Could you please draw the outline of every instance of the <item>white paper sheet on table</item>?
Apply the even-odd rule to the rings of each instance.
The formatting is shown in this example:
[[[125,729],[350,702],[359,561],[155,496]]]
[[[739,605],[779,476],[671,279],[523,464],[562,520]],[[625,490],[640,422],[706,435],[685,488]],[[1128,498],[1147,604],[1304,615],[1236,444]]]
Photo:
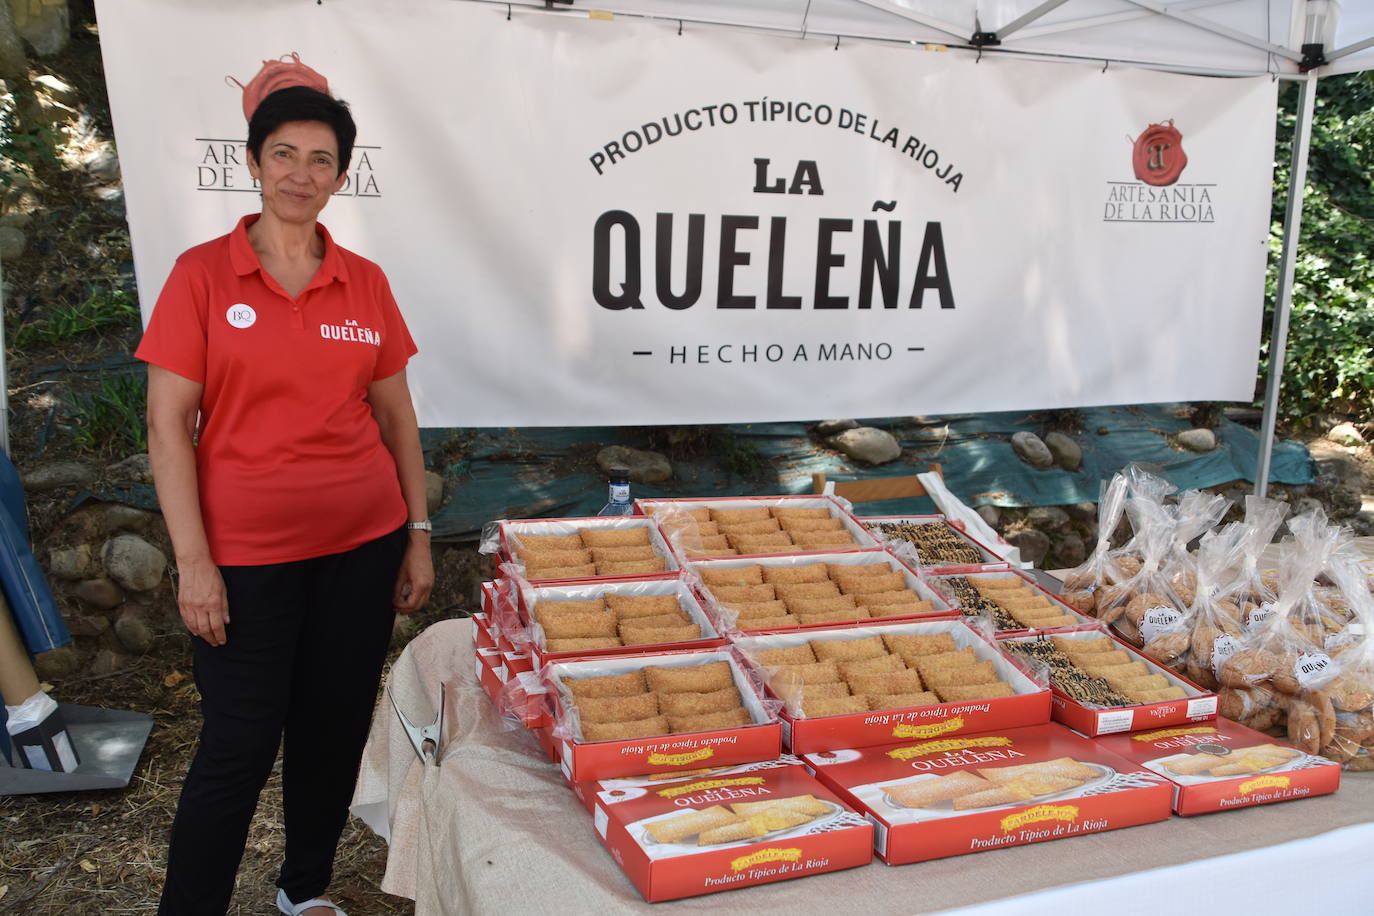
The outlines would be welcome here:
[[[839,899],[868,914],[930,913],[975,904],[959,916],[1028,916],[1110,910],[1116,916],[1157,915],[1163,887],[1180,899],[1213,901],[1217,874],[1227,876],[1226,913],[1233,895],[1243,891],[1251,912],[1297,912],[1296,893],[1307,909],[1360,913],[1368,884],[1354,852],[1374,846],[1374,773],[1346,773],[1337,795],[1193,818],[1174,818],[1158,824],[893,868],[884,864],[648,906],[598,841],[590,817],[528,732],[504,725],[474,679],[471,622],[452,619],[427,628],[398,658],[387,679],[399,705],[414,722],[432,720],[441,680],[447,684],[447,712],[439,767],[421,765],[384,696],[373,721],[352,810],[388,830],[391,841],[382,890],[416,900],[417,916],[527,912],[555,908],[560,915],[587,914],[718,912],[725,905],[749,913],[832,914]],[[1356,823],[1352,830],[1324,833]]]

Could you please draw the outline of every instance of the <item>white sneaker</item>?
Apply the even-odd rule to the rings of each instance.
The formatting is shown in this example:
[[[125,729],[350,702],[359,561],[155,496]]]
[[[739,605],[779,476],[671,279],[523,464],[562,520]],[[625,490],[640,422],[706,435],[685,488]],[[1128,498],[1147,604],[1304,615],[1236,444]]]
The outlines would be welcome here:
[[[299,916],[312,907],[327,907],[341,916],[348,916],[345,912],[333,902],[317,898],[311,899],[298,904],[293,904],[282,889],[279,889],[276,900],[280,912],[289,916]]]

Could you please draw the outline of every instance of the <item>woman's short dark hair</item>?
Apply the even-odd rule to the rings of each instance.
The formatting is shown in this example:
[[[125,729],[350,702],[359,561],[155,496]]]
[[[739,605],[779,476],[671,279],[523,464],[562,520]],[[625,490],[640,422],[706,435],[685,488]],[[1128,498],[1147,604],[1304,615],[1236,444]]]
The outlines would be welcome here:
[[[270,93],[258,106],[249,122],[247,148],[255,161],[261,162],[261,149],[267,137],[284,123],[304,121],[322,121],[334,131],[338,148],[338,174],[342,174],[348,167],[356,135],[356,127],[347,104],[329,95],[305,86],[292,86]]]

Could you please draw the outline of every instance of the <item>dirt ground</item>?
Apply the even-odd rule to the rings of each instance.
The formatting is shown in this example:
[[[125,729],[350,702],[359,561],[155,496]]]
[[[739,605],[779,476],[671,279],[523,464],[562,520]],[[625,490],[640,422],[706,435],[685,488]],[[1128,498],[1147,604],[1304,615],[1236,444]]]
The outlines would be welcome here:
[[[191,679],[185,639],[169,638],[132,667],[109,677],[65,680],[56,691],[63,702],[143,712],[154,717],[152,730],[128,789],[0,798],[0,914],[137,914],[155,911],[162,883],[167,838],[182,780],[194,750],[199,724],[197,692]],[[386,844],[361,822],[351,818],[339,848],[331,891],[334,900],[353,914],[413,914],[412,902],[382,893],[378,887],[385,864]],[[260,800],[243,859],[231,914],[259,914],[276,911],[272,905],[283,840],[279,760]],[[412,634],[453,613],[430,610],[399,625],[392,659]]]
[[[130,667],[108,676],[71,678],[48,687],[61,702],[146,713],[154,718],[152,731],[127,789],[0,798],[0,914],[23,916],[46,914],[133,914],[155,912],[163,878],[167,839],[183,777],[194,752],[199,727],[198,694],[191,677],[189,640],[176,626],[169,626],[150,651]],[[385,868],[386,844],[360,821],[350,818],[337,853],[331,897],[349,912],[357,914],[413,914],[412,902],[385,894],[377,887]],[[279,758],[259,803],[241,866],[231,914],[259,914],[276,911],[272,903],[283,844]],[[435,545],[436,587],[428,609],[397,620],[388,666],[412,637],[433,623],[472,612],[477,583],[493,576],[490,564],[470,543]]]

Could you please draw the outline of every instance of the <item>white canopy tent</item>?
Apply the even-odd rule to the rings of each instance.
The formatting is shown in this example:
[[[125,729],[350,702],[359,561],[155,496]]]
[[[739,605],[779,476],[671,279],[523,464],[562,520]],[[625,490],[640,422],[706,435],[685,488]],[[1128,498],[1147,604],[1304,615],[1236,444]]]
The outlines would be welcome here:
[[[1329,0],[1085,0],[621,0],[614,2],[571,0],[477,0],[509,6],[513,12],[537,10],[589,16],[634,16],[766,30],[821,40],[856,39],[911,43],[1071,60],[1091,60],[1217,76],[1250,76],[1267,73],[1294,75],[1304,72],[1305,46],[1320,45],[1320,76],[1359,71],[1374,65],[1374,10],[1370,4]]]
[[[1286,342],[1296,253],[1301,227],[1302,194],[1293,192],[1304,187],[1316,87],[1320,77],[1374,69],[1374,3],[1336,0],[1004,0],[593,0],[460,0],[505,5],[509,15],[540,13],[598,18],[637,17],[689,24],[762,30],[816,41],[871,41],[902,44],[928,50],[935,46],[956,53],[1017,55],[1035,59],[1156,69],[1223,78],[1268,74],[1301,84],[1297,123],[1292,150],[1292,163],[1255,486],[1260,496],[1266,492]]]

